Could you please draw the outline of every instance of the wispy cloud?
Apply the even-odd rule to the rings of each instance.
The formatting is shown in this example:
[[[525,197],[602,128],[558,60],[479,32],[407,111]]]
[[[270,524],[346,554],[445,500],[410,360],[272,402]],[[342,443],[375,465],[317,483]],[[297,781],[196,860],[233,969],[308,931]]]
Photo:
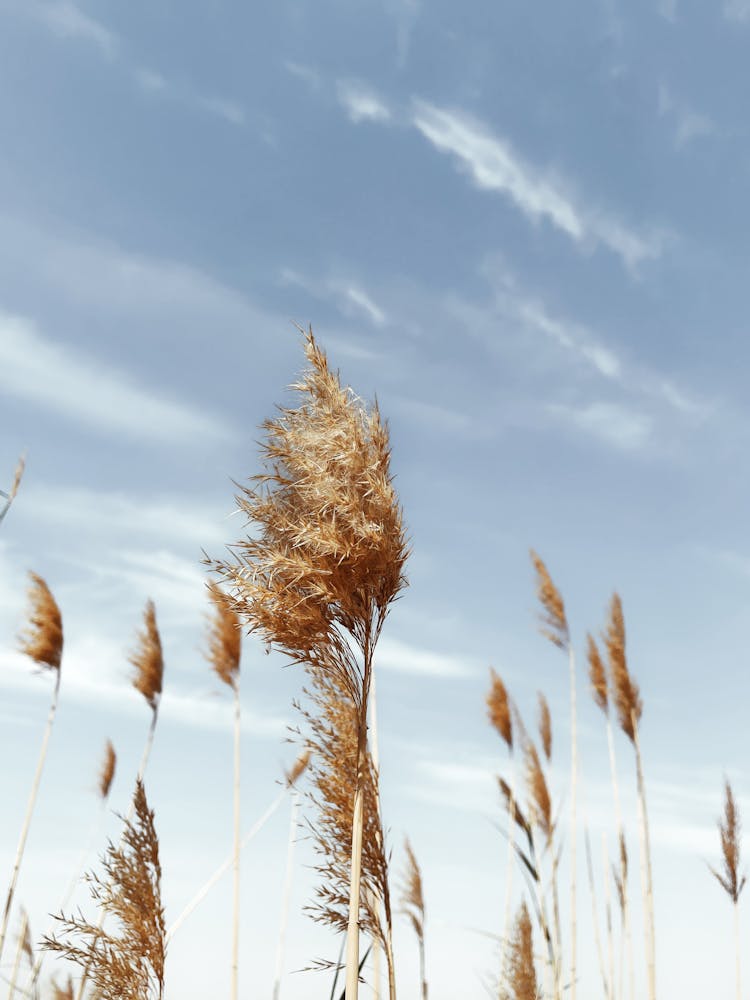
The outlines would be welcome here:
[[[724,16],[729,20],[737,22],[746,22],[750,21],[750,0],[727,0],[723,8]]]
[[[159,443],[189,443],[196,439],[227,439],[233,434],[222,421],[138,385],[125,374],[42,335],[28,319],[0,312],[0,385],[8,393],[87,426],[94,431],[112,431]]]
[[[334,277],[314,279],[291,268],[283,268],[280,275],[281,282],[286,285],[291,285],[301,288],[310,295],[319,300],[332,299],[344,317],[363,316],[374,326],[382,327],[389,321],[385,311],[361,285],[358,281],[344,277]]]
[[[236,126],[243,126],[247,123],[244,109],[235,101],[223,98],[198,94],[188,88],[171,82],[160,73],[146,67],[138,67],[133,70],[133,77],[140,90],[146,95],[167,100],[172,100],[208,113]]]
[[[319,90],[322,84],[320,74],[314,67],[290,60],[284,60],[283,65],[287,72],[306,83],[311,90]]]
[[[716,130],[714,123],[709,117],[690,108],[682,102],[676,99],[669,89],[662,83],[659,88],[658,99],[658,110],[660,115],[673,123],[674,129],[674,141],[677,148],[681,149],[695,139],[713,134]]]
[[[378,645],[376,657],[378,666],[388,670],[444,678],[463,678],[476,675],[478,667],[474,662],[465,658],[431,650],[422,646],[418,646],[384,635]]]
[[[548,404],[547,409],[551,415],[592,436],[619,449],[632,452],[643,448],[650,440],[652,433],[652,419],[646,414],[621,405],[608,402],[596,402],[580,406],[561,404]]]
[[[337,96],[340,103],[344,108],[352,122],[373,121],[383,123],[390,121],[391,117],[390,109],[379,95],[365,84],[355,80],[338,80],[337,85]]]
[[[69,0],[56,0],[44,3],[39,0],[23,0],[23,3],[12,3],[12,9],[27,14],[60,38],[82,41],[92,45],[105,55],[111,57],[115,53],[117,46],[117,39],[114,33],[101,22],[83,11],[79,6]]]
[[[497,136],[484,124],[462,112],[442,109],[423,101],[414,101],[413,124],[438,151],[452,155],[480,189],[499,192],[508,197],[524,215],[533,222],[545,219],[579,245],[598,244],[606,246],[632,267],[645,260],[659,256],[662,240],[656,235],[642,236],[617,219],[578,204],[567,194],[559,181],[546,177],[537,169],[526,163],[505,139]]]

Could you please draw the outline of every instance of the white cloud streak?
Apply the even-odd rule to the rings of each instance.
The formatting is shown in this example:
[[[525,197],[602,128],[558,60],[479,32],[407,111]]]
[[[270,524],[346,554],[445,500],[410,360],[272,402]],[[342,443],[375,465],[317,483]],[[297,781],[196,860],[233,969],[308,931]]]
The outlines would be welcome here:
[[[548,404],[547,411],[556,418],[561,418],[572,426],[606,443],[624,451],[632,452],[640,449],[647,445],[652,435],[652,420],[648,415],[617,404],[606,402],[596,402],[581,406],[558,404]]]
[[[337,94],[339,102],[346,111],[351,121],[356,124],[365,121],[371,121],[383,123],[389,122],[391,118],[390,110],[383,100],[370,88],[358,81],[352,80],[340,80],[337,84]]]
[[[728,0],[723,7],[723,12],[726,19],[741,23],[750,22],[750,0]]]
[[[57,36],[64,39],[80,40],[92,45],[105,55],[111,57],[116,52],[117,42],[116,35],[101,22],[90,16],[69,0],[57,0],[51,3],[42,3],[35,0],[24,0],[23,4],[14,5],[16,10],[23,10]]]
[[[125,374],[81,354],[40,334],[29,320],[0,312],[0,385],[6,392],[33,404],[85,425],[93,430],[119,433],[158,443],[191,443],[195,438],[219,440],[231,437],[231,431],[222,421],[139,386]]]
[[[645,260],[658,257],[661,251],[661,240],[654,236],[642,236],[618,220],[576,204],[556,180],[546,178],[535,168],[524,162],[507,141],[493,134],[486,125],[461,112],[442,109],[423,101],[415,101],[412,121],[414,125],[437,150],[453,156],[479,189],[498,192],[508,197],[523,214],[533,222],[545,219],[579,245],[602,244],[619,256],[629,268]]]
[[[376,653],[376,663],[378,667],[391,671],[442,678],[465,678],[476,675],[477,666],[469,660],[444,653],[440,653],[393,638],[385,635],[379,642]]]

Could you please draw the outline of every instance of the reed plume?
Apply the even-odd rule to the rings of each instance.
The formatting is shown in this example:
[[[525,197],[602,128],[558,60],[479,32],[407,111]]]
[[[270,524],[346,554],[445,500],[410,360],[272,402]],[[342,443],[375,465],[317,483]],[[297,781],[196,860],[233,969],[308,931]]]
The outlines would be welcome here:
[[[505,685],[494,669],[490,668],[491,684],[486,700],[489,721],[505,743],[509,751],[513,751],[513,727],[510,700]]]
[[[134,819],[126,819],[121,845],[117,847],[110,843],[102,860],[103,878],[92,872],[87,876],[92,896],[104,917],[96,926],[81,916],[74,918],[60,914],[57,918],[61,925],[61,937],[45,936],[43,947],[83,967],[92,982],[94,994],[98,1000],[162,1000],[164,992],[165,929],[161,895],[161,871],[158,839],[154,824],[154,812],[149,809],[142,781],[137,778],[133,804]],[[107,918],[116,923],[116,928],[104,929]]]
[[[108,739],[105,748],[105,754],[99,774],[98,785],[99,796],[103,802],[107,800],[115,774],[117,757],[112,741]]]
[[[644,913],[644,932],[649,1000],[656,1000],[655,937],[655,925],[653,899],[653,887],[647,803],[638,725],[643,711],[643,705],[638,686],[630,673],[627,662],[625,625],[621,599],[615,591],[610,603],[609,617],[604,637],[608,658],[610,685],[613,692],[620,727],[633,745],[635,757],[638,795],[641,867],[641,878]]]
[[[404,845],[407,857],[407,868],[404,887],[401,898],[402,911],[408,916],[418,940],[420,969],[421,991],[422,1000],[428,1000],[428,986],[426,978],[425,957],[425,909],[422,878],[420,869],[410,842],[407,838]]]
[[[52,986],[53,993],[52,1000],[73,1000],[74,995],[72,977],[68,976],[68,981],[65,987],[60,986],[57,982],[53,981]]]
[[[538,729],[541,743],[544,754],[548,762],[551,762],[552,752],[552,738],[551,715],[548,703],[543,693],[538,691],[538,702],[539,712]]]
[[[210,624],[207,655],[212,668],[221,681],[232,689],[234,701],[234,770],[233,793],[233,870],[234,874],[232,952],[230,995],[233,1000],[237,1000],[238,992],[240,876],[240,825],[241,821],[240,800],[240,757],[241,711],[239,682],[241,649],[241,632],[240,623],[230,598],[212,582],[209,586],[209,593],[214,606],[214,616]]]
[[[28,593],[30,603],[29,626],[20,636],[20,651],[30,657],[42,670],[53,671],[55,678],[54,687],[40,752],[15,857],[0,928],[0,958],[6,937],[14,895],[39,787],[57,707],[60,684],[63,637],[62,617],[58,606],[46,582],[35,573],[29,573],[31,581]]]
[[[23,454],[19,459],[14,473],[14,477],[8,494],[0,489],[0,496],[5,500],[4,504],[0,508],[0,524],[7,514],[17,494],[25,468],[25,457]]]
[[[531,550],[530,555],[536,574],[537,596],[541,607],[540,620],[540,632],[557,647],[567,654],[569,671],[571,727],[571,789],[570,822],[570,949],[571,953],[570,968],[570,1000],[576,1000],[577,988],[577,826],[578,769],[576,685],[575,656],[562,596],[554,583],[544,562],[536,552]]]
[[[375,647],[390,607],[406,583],[404,567],[408,553],[400,509],[389,470],[390,448],[387,425],[383,423],[376,403],[369,412],[351,390],[343,387],[310,331],[305,335],[305,350],[310,367],[301,382],[291,387],[303,398],[298,408],[282,408],[278,418],[265,421],[262,455],[266,471],[253,477],[236,500],[256,532],[230,547],[234,558],[209,563],[230,588],[238,614],[248,628],[292,660],[335,677],[339,688],[346,693],[357,713],[357,765],[346,793],[355,799],[349,836],[351,859],[349,915],[347,930],[347,1000],[355,1000],[358,992],[360,863],[362,853],[364,788],[367,780],[367,717]]]
[[[517,914],[510,950],[509,968],[501,1000],[541,1000],[542,992],[537,982],[533,945],[533,930],[526,903],[522,902]]]
[[[713,867],[709,866],[712,873],[732,901],[734,916],[736,991],[737,1000],[741,998],[740,952],[739,937],[739,917],[738,904],[741,893],[746,883],[746,875],[740,875],[740,843],[741,825],[740,818],[729,781],[725,778],[725,794],[724,817],[718,821],[722,855],[722,871],[716,871]]]
[[[310,769],[311,790],[307,793],[316,814],[309,824],[314,848],[322,859],[316,867],[320,878],[316,888],[316,902],[306,908],[313,918],[342,932],[347,930],[350,916],[349,881],[350,846],[354,804],[350,792],[358,764],[358,724],[357,709],[346,691],[338,687],[336,674],[315,671],[311,676],[311,687],[306,691],[312,707],[300,711],[307,725],[307,743],[313,754]],[[377,772],[368,753],[366,758],[363,787],[362,892],[359,898],[358,923],[362,930],[380,943],[386,956],[390,1000],[395,1000],[395,974],[392,946],[392,920],[388,862],[379,807]]]

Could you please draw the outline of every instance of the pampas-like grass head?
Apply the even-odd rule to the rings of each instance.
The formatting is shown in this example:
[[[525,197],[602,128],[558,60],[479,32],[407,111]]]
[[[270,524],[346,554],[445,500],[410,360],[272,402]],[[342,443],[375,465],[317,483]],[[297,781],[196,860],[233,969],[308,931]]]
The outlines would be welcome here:
[[[63,646],[63,630],[61,613],[57,604],[44,579],[31,571],[30,576],[29,598],[31,606],[28,629],[20,636],[20,650],[27,655],[43,668],[60,671]]]
[[[489,720],[507,746],[509,750],[513,750],[513,726],[510,702],[506,687],[501,679],[494,669],[490,668],[491,682],[490,690],[486,698]]]
[[[298,756],[290,770],[285,773],[285,784],[288,789],[294,787],[299,779],[307,769],[311,758],[311,751],[308,747]]]
[[[551,761],[552,751],[552,736],[551,715],[548,703],[543,693],[538,691],[539,720],[538,725],[539,734],[544,754],[548,762]]]
[[[80,918],[69,918],[59,915],[63,938],[45,937],[44,947],[87,969],[96,1000],[162,1000],[164,991],[165,929],[161,897],[161,871],[158,839],[154,824],[154,813],[149,809],[142,783],[137,780],[134,800],[135,819],[126,821],[121,846],[109,845],[103,863],[104,877],[93,874],[87,876],[93,897],[105,915],[117,923],[119,934]]]
[[[132,682],[134,687],[143,695],[154,713],[157,711],[162,691],[163,673],[164,667],[161,640],[157,626],[153,601],[149,600],[144,611],[144,627],[137,635],[139,646],[129,658],[135,670]]]
[[[537,576],[537,595],[541,605],[540,624],[540,632],[555,645],[562,649],[567,649],[569,644],[569,630],[562,596],[552,580],[545,564],[535,551],[531,550],[530,554]]]
[[[506,980],[501,991],[502,1000],[541,1000],[542,994],[538,985],[534,960],[532,924],[525,900],[519,908],[516,918],[513,936],[510,946],[509,965]]]
[[[240,623],[231,599],[212,582],[209,586],[210,596],[214,606],[215,613],[210,625],[208,643],[208,659],[214,671],[221,680],[230,687],[235,687],[239,673],[241,652],[241,636]]]
[[[361,671],[345,633],[349,634],[363,654],[371,654],[389,607],[405,585],[404,566],[408,554],[401,514],[389,471],[390,451],[388,427],[381,419],[377,404],[369,412],[351,390],[342,387],[310,331],[305,336],[305,350],[310,367],[301,382],[292,386],[302,399],[298,408],[282,408],[278,418],[264,422],[266,438],[261,447],[267,472],[253,477],[236,500],[256,533],[231,546],[236,559],[210,563],[231,589],[240,617],[267,642],[297,661],[336,672],[358,706],[368,698]]]
[[[712,873],[731,899],[733,903],[737,903],[746,882],[746,877],[739,874],[740,862],[740,841],[741,827],[740,818],[729,781],[725,779],[725,798],[724,817],[718,821],[722,854],[722,872],[718,872],[713,868],[709,866]]]
[[[401,898],[402,909],[410,919],[418,938],[422,940],[424,936],[425,909],[421,871],[410,843],[407,837],[404,845],[407,857],[407,866],[405,882]]]
[[[109,794],[114,777],[116,766],[116,753],[111,740],[107,740],[104,758],[99,775],[98,784],[98,791],[102,800],[106,800]]]
[[[621,600],[618,594],[614,592],[610,606],[610,615],[605,635],[605,640],[609,663],[611,683],[621,729],[631,741],[635,742],[634,724],[637,724],[641,717],[643,706],[637,683],[632,678],[628,669],[625,648],[625,627]]]
[[[589,664],[589,676],[592,694],[595,702],[602,711],[607,715],[609,707],[609,696],[606,672],[596,643],[591,635],[587,633],[587,657]]]

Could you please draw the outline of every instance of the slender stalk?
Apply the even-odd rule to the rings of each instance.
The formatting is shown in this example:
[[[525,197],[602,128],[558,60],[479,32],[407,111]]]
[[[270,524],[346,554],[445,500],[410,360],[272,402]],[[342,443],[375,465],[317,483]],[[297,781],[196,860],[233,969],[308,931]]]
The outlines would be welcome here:
[[[379,751],[377,718],[376,679],[373,671],[371,683],[369,712],[370,716],[370,748],[371,758],[376,775],[378,792],[378,807],[380,812],[379,773]],[[381,992],[381,947],[377,934],[372,940],[373,982],[373,1000],[380,1000]],[[390,934],[390,927],[387,932]]]
[[[280,929],[277,947],[275,976],[273,992],[273,1000],[279,1000],[283,970],[284,945],[285,941],[289,910],[293,868],[293,858],[296,839],[297,820],[299,809],[299,793],[293,788],[292,793],[292,803],[285,878],[282,899],[282,908]]]
[[[563,971],[561,925],[559,905],[558,877],[559,853],[555,855],[553,851],[550,879],[553,899],[553,916],[555,928],[556,947],[557,953],[555,983],[555,987],[557,1000],[561,1000],[563,991],[562,982]]]
[[[508,850],[506,864],[506,884],[503,932],[501,946],[499,1000],[504,1000],[508,955],[508,946],[511,918],[512,882],[515,841],[515,824],[511,819],[508,840]],[[510,789],[509,808],[509,816],[513,816],[515,809],[515,798],[516,768],[514,768],[509,785]]]
[[[592,921],[594,930],[597,953],[605,998],[612,1000],[611,988],[607,981],[601,938],[592,859],[588,825],[584,822],[584,836],[588,876],[592,906]]]
[[[387,969],[389,993],[389,1000],[396,1000],[395,966],[393,952],[392,941],[389,933],[386,942],[386,949]],[[423,998],[427,996],[424,968],[424,942],[420,941],[421,970]]]
[[[612,917],[612,902],[610,882],[610,867],[607,846],[606,833],[602,832],[602,852],[605,894],[605,907],[609,965],[609,985],[610,996],[614,998],[615,981],[613,928]]]
[[[578,767],[577,731],[576,680],[575,655],[572,644],[568,640],[569,667],[570,671],[571,732],[571,832],[570,855],[571,875],[570,884],[571,930],[570,939],[571,957],[570,978],[571,1000],[576,1000],[577,982],[577,932],[576,871],[577,858],[576,854],[577,832],[577,789]]]
[[[166,945],[185,921],[232,866],[234,861],[234,852],[227,857],[227,858],[217,869],[183,909],[167,931],[165,941]],[[286,792],[286,788],[274,799],[265,811],[245,835],[240,844],[240,850],[244,849],[247,845],[263,827],[279,807],[284,799]]]
[[[733,903],[734,913],[734,927],[735,949],[736,990],[736,996],[737,1000],[741,1000],[741,982],[740,959],[739,919],[738,900]]]
[[[655,934],[653,900],[653,889],[648,818],[642,760],[637,721],[635,713],[631,713],[633,729],[637,776],[639,812],[639,825],[641,836],[641,873],[644,908],[644,930],[647,966],[647,980],[650,1000],[656,1000],[655,943]]]
[[[16,985],[20,968],[21,960],[24,950],[24,943],[27,932],[28,924],[28,915],[25,910],[22,910],[21,922],[18,943],[9,987],[8,1000],[12,1000],[16,991]]]
[[[241,820],[240,805],[240,755],[241,711],[238,680],[235,678],[233,685],[235,703],[234,736],[234,826],[233,862],[234,884],[233,919],[231,989],[231,1000],[237,1000],[238,994],[239,931],[240,877],[240,839],[241,831],[240,824]]]
[[[58,703],[61,671],[57,668],[55,683],[41,748],[33,781],[17,849],[10,883],[6,899],[0,931],[0,956],[1,958],[7,932],[10,914],[33,812],[38,792]]]

